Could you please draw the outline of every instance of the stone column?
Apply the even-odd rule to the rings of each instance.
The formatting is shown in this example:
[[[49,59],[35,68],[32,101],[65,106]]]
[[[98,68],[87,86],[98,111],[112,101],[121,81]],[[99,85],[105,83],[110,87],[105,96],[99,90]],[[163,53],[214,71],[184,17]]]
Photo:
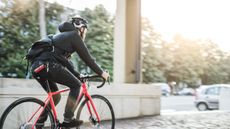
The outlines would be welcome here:
[[[141,78],[141,59],[140,51],[141,45],[140,47],[141,40],[140,42],[141,34],[141,28],[140,24],[141,18],[141,11],[140,5],[141,7],[140,1],[142,0],[117,0],[117,9],[115,22],[114,47],[114,82],[117,83],[135,83],[140,82]]]

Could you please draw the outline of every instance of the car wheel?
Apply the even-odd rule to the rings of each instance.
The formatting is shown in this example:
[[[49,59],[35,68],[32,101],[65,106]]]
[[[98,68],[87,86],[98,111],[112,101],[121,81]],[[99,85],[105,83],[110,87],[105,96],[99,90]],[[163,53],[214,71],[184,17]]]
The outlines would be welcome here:
[[[207,104],[203,103],[199,103],[197,106],[197,109],[200,111],[204,111],[208,110],[208,108]]]

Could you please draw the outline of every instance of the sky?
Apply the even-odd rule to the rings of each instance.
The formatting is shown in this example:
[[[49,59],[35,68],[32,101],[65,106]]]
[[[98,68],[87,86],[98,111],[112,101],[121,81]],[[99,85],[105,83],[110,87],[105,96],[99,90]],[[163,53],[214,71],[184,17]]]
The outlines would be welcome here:
[[[55,1],[62,4],[63,5],[65,5],[72,8],[79,10],[84,10],[84,8],[87,8],[85,7],[93,9],[96,5],[101,4],[103,4],[108,11],[112,13],[112,12],[115,13],[116,7],[116,0],[45,0],[48,1],[53,2]]]
[[[228,0],[142,0],[142,16],[149,18],[153,25],[156,30],[162,35],[163,39],[170,41],[172,40],[175,34],[181,34],[183,37],[191,39],[209,39],[218,44],[221,48],[225,50],[230,51],[230,1]]]
[[[176,34],[180,34],[184,37],[190,39],[209,39],[216,43],[224,50],[230,51],[230,6],[230,0],[142,0],[142,16],[147,18],[151,21],[153,26],[154,26],[155,30],[161,34],[163,39],[167,41],[171,41]],[[99,4],[103,4],[107,10],[113,14],[115,14],[116,8],[116,0],[47,0],[50,1],[56,1],[62,4],[82,11],[85,7],[92,8]]]

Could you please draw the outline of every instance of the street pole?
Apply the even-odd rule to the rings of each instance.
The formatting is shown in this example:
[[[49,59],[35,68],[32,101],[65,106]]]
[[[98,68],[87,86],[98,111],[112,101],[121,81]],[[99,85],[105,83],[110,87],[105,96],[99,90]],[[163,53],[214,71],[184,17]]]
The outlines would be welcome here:
[[[39,0],[39,20],[40,34],[41,39],[42,38],[46,38],[47,37],[46,28],[45,12],[45,4],[44,0]]]

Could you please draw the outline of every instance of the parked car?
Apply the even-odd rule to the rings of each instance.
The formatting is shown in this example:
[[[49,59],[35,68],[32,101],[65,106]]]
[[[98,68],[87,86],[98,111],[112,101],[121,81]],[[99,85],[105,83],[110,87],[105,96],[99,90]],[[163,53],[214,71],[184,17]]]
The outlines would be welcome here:
[[[178,95],[195,95],[195,90],[192,88],[184,88],[178,92]]]
[[[194,104],[195,102],[195,105],[199,111],[211,110],[215,109],[219,109],[219,104],[220,92],[222,88],[230,88],[230,85],[224,84],[214,84],[216,85],[202,86],[196,90],[195,99]]]
[[[153,83],[152,85],[156,86],[160,86],[161,88],[161,94],[164,96],[169,96],[171,92],[171,90],[168,84],[166,83]]]

